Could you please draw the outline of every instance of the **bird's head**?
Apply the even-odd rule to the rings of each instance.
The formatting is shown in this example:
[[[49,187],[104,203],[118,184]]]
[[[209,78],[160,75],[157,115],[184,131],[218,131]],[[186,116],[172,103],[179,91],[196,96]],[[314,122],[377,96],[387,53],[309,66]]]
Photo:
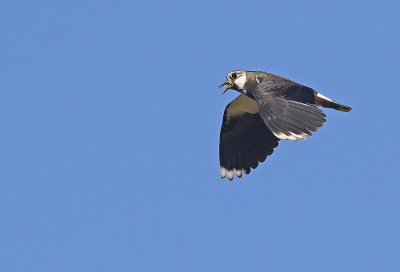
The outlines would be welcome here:
[[[227,87],[223,92],[224,94],[227,90],[232,89],[241,92],[243,91],[245,84],[247,80],[247,75],[246,77],[247,71],[243,70],[237,70],[229,73],[226,77],[226,79],[224,83],[219,86],[220,87],[227,85]]]

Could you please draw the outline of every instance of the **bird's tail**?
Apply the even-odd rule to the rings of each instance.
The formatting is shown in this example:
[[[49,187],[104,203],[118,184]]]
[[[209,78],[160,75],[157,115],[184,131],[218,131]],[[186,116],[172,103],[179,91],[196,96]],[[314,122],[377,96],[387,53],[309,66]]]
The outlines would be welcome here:
[[[345,112],[349,112],[352,108],[349,106],[344,105],[336,102],[328,98],[317,92],[315,92],[315,103],[316,105],[328,108],[332,108],[337,110]]]

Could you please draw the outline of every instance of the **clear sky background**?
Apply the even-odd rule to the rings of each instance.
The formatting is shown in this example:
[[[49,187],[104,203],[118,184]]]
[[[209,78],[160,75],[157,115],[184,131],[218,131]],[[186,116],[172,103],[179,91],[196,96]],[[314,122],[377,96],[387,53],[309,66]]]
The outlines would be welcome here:
[[[319,271],[400,271],[400,204],[399,151],[400,5],[398,1],[58,1],[16,1],[0,2],[0,21],[0,271]],[[281,75],[313,88],[339,102],[354,107],[350,114],[326,109],[327,121],[323,128],[307,141],[292,142],[282,141],[271,157],[249,175],[231,182],[220,179],[218,153],[219,133],[224,107],[239,94],[231,90],[223,96],[218,88],[228,72],[236,69],[261,70]]]

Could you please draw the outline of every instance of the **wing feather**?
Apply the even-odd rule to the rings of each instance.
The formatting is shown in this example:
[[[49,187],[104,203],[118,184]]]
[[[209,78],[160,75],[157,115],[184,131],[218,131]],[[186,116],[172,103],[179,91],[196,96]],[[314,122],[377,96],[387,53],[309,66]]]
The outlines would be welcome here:
[[[240,95],[227,106],[225,110],[221,130],[219,151],[220,155],[221,177],[223,178],[227,176],[231,181],[234,172],[240,178],[243,170],[247,174],[258,166],[260,162],[264,162],[267,157],[273,153],[273,149],[277,147],[279,139],[275,137],[269,128],[265,124],[258,112],[258,108],[256,102],[252,99],[244,95]]]
[[[268,89],[267,82],[261,82],[256,88],[253,94],[258,106],[259,112],[264,122],[274,135],[280,139],[297,141],[297,138],[304,139],[308,136],[312,135],[311,131],[315,132],[321,127],[326,120],[326,115],[315,105],[314,92],[312,89],[295,83],[289,86],[285,86],[280,89],[272,91]]]

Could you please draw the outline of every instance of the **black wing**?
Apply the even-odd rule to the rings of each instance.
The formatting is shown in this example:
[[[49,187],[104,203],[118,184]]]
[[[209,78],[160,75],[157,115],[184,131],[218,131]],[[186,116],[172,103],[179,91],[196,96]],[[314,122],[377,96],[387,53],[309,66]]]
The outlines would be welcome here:
[[[305,136],[311,136],[311,131],[317,131],[323,124],[326,120],[326,116],[315,104],[314,90],[299,84],[287,85],[273,91],[268,91],[267,81],[264,85],[261,81],[253,94],[258,106],[260,115],[265,123],[275,136],[280,139],[297,141],[297,138],[305,139]]]
[[[221,178],[228,176],[229,180],[233,179],[234,171],[238,177],[242,177],[242,170],[247,174],[258,166],[259,162],[264,162],[267,156],[272,155],[274,147],[277,147],[279,139],[272,134],[259,115],[256,102],[252,99],[244,95],[240,95],[227,106],[225,110],[221,129],[219,150],[221,173]]]

